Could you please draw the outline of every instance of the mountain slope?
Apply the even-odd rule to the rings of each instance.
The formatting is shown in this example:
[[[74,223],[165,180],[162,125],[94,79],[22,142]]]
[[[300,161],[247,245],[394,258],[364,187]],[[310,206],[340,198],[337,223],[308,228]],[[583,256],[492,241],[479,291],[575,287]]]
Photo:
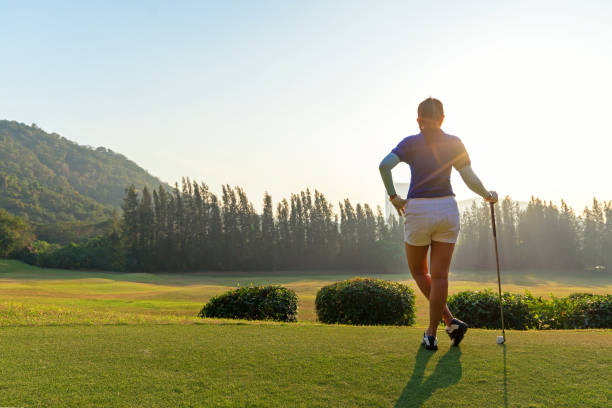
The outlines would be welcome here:
[[[23,216],[33,223],[42,224],[71,221],[98,222],[108,217],[113,209],[119,207],[124,196],[124,188],[133,183],[139,189],[145,186],[156,187],[164,183],[124,156],[103,147],[93,148],[80,145],[54,133],[50,135],[34,125],[30,126],[18,122],[2,120],[0,124],[0,207],[16,215]]]

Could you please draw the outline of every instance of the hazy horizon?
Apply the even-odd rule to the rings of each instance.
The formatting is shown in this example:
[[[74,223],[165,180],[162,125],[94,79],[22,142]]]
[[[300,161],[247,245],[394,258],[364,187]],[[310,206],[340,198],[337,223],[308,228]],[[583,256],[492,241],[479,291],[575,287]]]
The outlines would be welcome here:
[[[204,182],[219,196],[222,184],[243,187],[258,212],[266,190],[275,202],[307,188],[322,191],[334,205],[345,198],[384,208],[384,190],[377,164],[403,137],[417,133],[416,105],[430,95],[443,101],[446,113],[443,130],[461,137],[471,157],[473,166],[486,187],[525,202],[533,195],[558,204],[562,198],[579,213],[596,198],[612,200],[612,184],[604,166],[610,154],[610,131],[600,130],[612,88],[612,29],[612,4],[602,2],[574,5],[549,1],[494,4],[485,1],[466,4],[446,2],[436,4],[348,2],[295,4],[270,2],[192,3],[109,3],[94,5],[67,2],[0,5],[5,23],[0,29],[4,56],[0,71],[0,117],[29,124],[34,122],[46,132],[55,132],[82,145],[104,146],[124,155],[170,185],[184,177]],[[453,185],[458,201],[475,197],[453,171]],[[409,167],[402,163],[393,172],[395,182],[409,182]]]

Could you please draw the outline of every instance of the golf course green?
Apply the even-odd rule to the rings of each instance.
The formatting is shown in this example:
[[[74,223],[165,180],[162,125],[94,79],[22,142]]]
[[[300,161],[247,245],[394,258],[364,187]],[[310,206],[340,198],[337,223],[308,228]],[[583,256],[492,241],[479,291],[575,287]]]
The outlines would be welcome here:
[[[460,348],[452,348],[443,330],[439,331],[440,350],[428,353],[419,344],[427,318],[426,300],[419,294],[417,298],[417,324],[413,327],[361,327],[317,324],[313,304],[317,289],[334,280],[345,279],[353,275],[318,273],[292,275],[287,273],[249,274],[198,273],[190,274],[128,274],[41,269],[11,260],[0,260],[0,406],[33,407],[196,407],[219,406],[289,407],[604,407],[611,405],[612,330],[508,331],[505,346],[496,345],[497,331],[470,329]],[[249,283],[280,283],[295,290],[300,298],[298,323],[255,322],[196,318],[197,312],[212,295]],[[560,296],[575,292],[612,293],[611,283],[586,275],[551,278],[543,273],[505,273],[504,290],[520,292],[526,289],[539,296]],[[451,274],[450,292],[496,286],[496,280],[485,281],[476,271]],[[377,275],[385,279],[406,280],[408,275]]]

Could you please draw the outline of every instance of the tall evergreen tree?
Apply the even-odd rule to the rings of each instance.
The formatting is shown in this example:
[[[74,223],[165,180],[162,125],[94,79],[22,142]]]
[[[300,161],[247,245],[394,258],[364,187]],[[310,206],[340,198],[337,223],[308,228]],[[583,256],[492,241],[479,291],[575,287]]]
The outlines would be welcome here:
[[[314,257],[314,237],[312,229],[313,204],[310,190],[307,188],[305,192],[303,191],[300,192],[301,209],[301,219],[303,220],[304,232],[304,248],[302,253],[303,265],[304,268],[312,267],[314,264],[313,255]]]
[[[585,266],[590,267],[604,266],[605,262],[604,250],[605,246],[603,240],[605,233],[605,229],[604,210],[598,200],[594,198],[591,208],[586,207],[583,214],[584,218],[582,236],[582,249],[584,258]]]
[[[153,243],[154,229],[154,214],[152,198],[147,186],[145,186],[142,192],[142,197],[139,204],[138,211],[139,238],[138,241],[138,257],[140,270],[150,271],[152,267],[151,262],[151,257],[154,241]]]
[[[277,238],[278,260],[279,269],[288,269],[291,265],[292,256],[291,249],[292,251],[290,219],[289,212],[290,214],[289,203],[284,197],[278,204],[276,213],[277,223]]]
[[[246,270],[257,264],[255,249],[260,228],[259,223],[259,218],[256,214],[243,189],[239,187],[235,187],[236,194],[238,199],[237,208],[238,213],[239,235],[240,242],[239,246],[240,250],[239,259],[240,261],[239,268]]]
[[[188,221],[185,212],[184,197],[179,188],[177,181],[173,189],[174,215],[175,241],[173,246],[174,248],[174,256],[173,258],[178,270],[183,272],[186,268],[186,260],[185,245],[187,238],[187,226]]]
[[[519,210],[518,203],[512,201],[508,195],[501,201],[499,206],[501,210],[500,219],[501,220],[500,227],[500,234],[501,238],[500,243],[500,250],[502,266],[505,269],[517,267],[518,248],[519,244],[517,231]]]
[[[343,203],[339,203],[341,212],[341,219],[340,228],[341,234],[340,251],[338,255],[339,264],[345,267],[354,267],[359,265],[358,257],[357,234],[357,218],[355,210],[351,204],[348,198]]]
[[[228,185],[223,185],[223,195],[222,199],[223,203],[222,211],[223,225],[223,249],[222,254],[223,264],[228,270],[233,270],[241,265],[241,257],[243,253],[242,243],[242,239],[240,235],[240,231],[238,215],[238,206],[236,196],[234,190]]]
[[[210,222],[209,227],[208,238],[210,258],[207,267],[214,269],[222,269],[224,264],[223,253],[223,247],[224,243],[223,234],[223,229],[221,211],[216,195],[210,193],[210,205],[209,218]]]
[[[294,262],[294,268],[303,268],[303,256],[305,249],[305,230],[302,207],[302,202],[299,194],[291,194],[291,200],[290,215],[289,219],[291,235],[291,255]]]
[[[607,201],[604,206],[604,212],[605,220],[603,241],[604,265],[606,267],[607,271],[612,272],[612,201]]]
[[[268,192],[266,191],[264,195],[262,220],[261,225],[261,244],[258,249],[258,253],[260,254],[261,266],[266,269],[276,270],[277,263],[276,244],[277,246],[276,229],[274,219],[272,198]]]
[[[122,205],[123,213],[123,237],[127,247],[126,258],[126,268],[129,270],[137,270],[139,266],[138,253],[138,249],[137,245],[140,241],[139,232],[139,201],[135,186],[132,183],[126,190],[126,196]]]
[[[159,270],[164,270],[169,268],[171,264],[167,261],[170,259],[172,252],[170,246],[170,228],[171,216],[169,208],[169,196],[167,190],[161,185],[157,189],[158,202],[154,204],[157,234],[156,247],[154,254],[156,269]]]
[[[558,254],[559,264],[563,269],[576,269],[582,267],[580,254],[578,229],[578,223],[575,215],[572,209],[562,200],[561,203],[561,209],[559,217],[559,223],[558,234],[556,238],[556,246]]]

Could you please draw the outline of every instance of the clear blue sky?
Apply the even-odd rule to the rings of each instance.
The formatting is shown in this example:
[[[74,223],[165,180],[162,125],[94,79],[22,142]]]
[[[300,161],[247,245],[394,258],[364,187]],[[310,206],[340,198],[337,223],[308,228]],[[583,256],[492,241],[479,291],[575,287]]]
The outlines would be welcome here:
[[[218,194],[225,183],[242,186],[259,211],[265,190],[277,201],[307,187],[322,191],[336,205],[343,198],[382,206],[384,191],[377,164],[403,137],[416,133],[416,104],[430,95],[441,99],[446,108],[445,130],[462,138],[472,158],[473,167],[487,187],[526,201],[532,194],[557,202],[563,197],[579,211],[595,196],[612,200],[609,163],[612,133],[608,123],[612,78],[612,3],[604,1],[414,2],[400,1],[242,2],[0,2],[0,118],[32,123],[85,145],[105,146],[122,153],[170,184],[184,176],[205,182]],[[454,174],[453,183],[458,199],[475,197]],[[402,163],[393,171],[396,181],[409,180],[409,167]]]

